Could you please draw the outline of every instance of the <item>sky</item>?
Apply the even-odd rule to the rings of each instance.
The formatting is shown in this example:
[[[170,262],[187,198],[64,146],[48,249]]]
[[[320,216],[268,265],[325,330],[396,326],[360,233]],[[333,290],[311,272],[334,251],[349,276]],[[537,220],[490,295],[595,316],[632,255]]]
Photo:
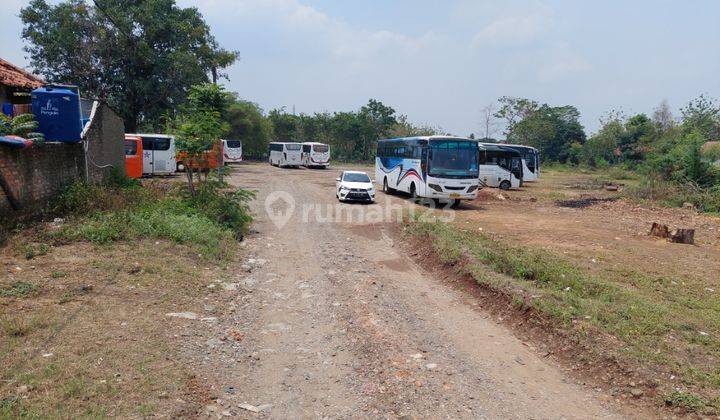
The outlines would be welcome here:
[[[603,113],[617,109],[628,115],[643,112],[650,114],[662,100],[667,100],[675,113],[690,100],[703,93],[720,100],[720,0],[636,0],[632,1],[548,0],[362,0],[177,0],[181,6],[199,8],[222,47],[240,52],[241,59],[228,70],[227,88],[267,110],[282,107],[298,113],[357,110],[371,98],[380,100],[415,123],[432,125],[459,136],[481,132],[482,109],[502,96],[524,97],[555,106],[574,105],[581,112],[581,121],[589,133],[596,131]],[[19,11],[27,0],[0,0],[0,57],[25,67],[29,64],[24,56]]]

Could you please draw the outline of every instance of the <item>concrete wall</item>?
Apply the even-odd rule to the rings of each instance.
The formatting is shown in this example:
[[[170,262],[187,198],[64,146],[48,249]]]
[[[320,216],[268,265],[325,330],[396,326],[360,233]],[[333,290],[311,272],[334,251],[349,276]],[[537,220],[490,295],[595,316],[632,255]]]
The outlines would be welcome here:
[[[12,149],[0,146],[0,223],[36,216],[45,209],[50,199],[74,182],[86,179],[86,157],[82,144],[47,143],[41,146],[35,146],[25,149]],[[88,141],[87,170],[90,182],[101,182],[114,168],[124,174],[124,123],[107,105],[101,104],[96,109],[92,121],[84,133],[84,138]]]
[[[83,138],[88,141],[88,155],[89,182],[101,182],[107,174],[114,170],[125,175],[124,134],[124,122],[111,108],[101,103],[92,110],[91,121],[83,133]]]

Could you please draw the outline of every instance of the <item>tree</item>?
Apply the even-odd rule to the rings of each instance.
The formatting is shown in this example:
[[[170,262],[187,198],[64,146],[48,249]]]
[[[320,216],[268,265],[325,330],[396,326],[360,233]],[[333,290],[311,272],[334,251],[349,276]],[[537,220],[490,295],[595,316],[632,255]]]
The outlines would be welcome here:
[[[296,115],[285,113],[285,107],[281,107],[283,108],[271,110],[268,115],[268,117],[272,124],[274,140],[277,141],[295,141],[300,140],[299,136],[300,118]]]
[[[483,135],[483,138],[488,139],[493,137],[497,130],[497,124],[495,120],[495,115],[496,109],[494,103],[490,103],[481,109],[481,127]]]
[[[505,136],[509,135],[513,130],[516,124],[529,116],[539,108],[538,103],[532,100],[522,98],[503,96],[497,100],[500,104],[500,108],[494,115],[494,117],[505,120]]]
[[[687,133],[695,131],[706,139],[716,139],[720,138],[720,108],[712,98],[709,98],[704,95],[700,96],[689,102],[686,106],[681,109],[683,120],[683,127]]]
[[[243,155],[251,157],[260,158],[266,153],[268,145],[272,138],[272,124],[269,119],[264,116],[261,108],[255,103],[238,99],[234,99],[227,109],[225,120],[229,124],[228,138],[233,139],[240,139],[243,143]]]
[[[385,105],[381,102],[371,98],[368,103],[360,109],[359,116],[362,120],[364,126],[363,134],[356,144],[356,150],[359,156],[364,160],[368,160],[370,156],[370,152],[374,150],[377,140],[383,138],[388,137],[391,129],[397,124],[397,120],[395,116],[395,110],[391,107]]]
[[[520,120],[515,121],[507,133],[507,142],[523,144],[536,147],[547,160],[565,162],[570,154],[570,148],[573,143],[584,144],[586,137],[583,126],[579,122],[579,112],[575,107],[571,106],[552,107],[546,104],[539,106],[533,101],[523,99],[514,102],[521,105],[507,105],[508,108],[526,110],[516,114],[522,116]]]
[[[87,95],[105,99],[123,117],[127,131],[134,132],[141,123],[148,125],[159,124],[162,114],[173,114],[185,100],[191,86],[209,81],[209,73],[215,81],[224,76],[221,71],[237,61],[238,53],[220,48],[198,10],[194,8],[180,8],[171,0],[116,1],[96,0],[93,7],[83,0],[67,0],[52,6],[44,0],[32,0],[29,5],[21,10],[20,16],[24,25],[22,36],[29,43],[25,50],[29,53],[31,66],[48,81],[76,84]]]
[[[193,181],[193,165],[188,164],[193,161],[199,161],[203,159],[203,153],[211,149],[213,144],[221,139],[229,130],[229,125],[221,119],[226,111],[228,95],[221,86],[210,83],[192,86],[188,95],[187,102],[178,118],[176,134],[177,140],[176,144],[178,151],[186,153],[186,160],[185,165],[189,191],[194,198],[196,194]]]
[[[671,110],[667,100],[663,99],[653,112],[652,120],[656,127],[659,132],[663,133],[667,131],[672,128],[675,124],[674,118]]]
[[[438,135],[441,131],[440,127],[436,128],[428,125],[419,125],[409,122],[406,115],[400,115],[396,118],[397,122],[392,128],[388,136],[392,138],[403,137],[426,136]]]

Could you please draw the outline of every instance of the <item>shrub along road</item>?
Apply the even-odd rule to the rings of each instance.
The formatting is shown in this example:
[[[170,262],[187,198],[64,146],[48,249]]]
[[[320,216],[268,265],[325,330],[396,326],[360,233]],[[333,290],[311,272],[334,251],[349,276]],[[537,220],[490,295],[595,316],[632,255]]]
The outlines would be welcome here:
[[[244,246],[247,255],[231,283],[219,283],[207,297],[204,317],[213,317],[210,321],[177,318],[175,324],[182,338],[181,357],[193,365],[200,378],[212,385],[214,402],[203,409],[208,416],[225,415],[254,416],[255,410],[274,418],[323,417],[416,417],[571,418],[644,416],[616,405],[612,396],[579,384],[533,346],[523,342],[465,294],[446,285],[411,261],[391,236],[392,224],[378,222],[376,212],[388,205],[410,205],[404,198],[378,194],[378,205],[337,204],[332,192],[337,170],[278,169],[264,164],[243,165],[230,178],[231,184],[259,191],[254,206],[256,220]],[[295,203],[269,200],[271,212],[295,208],[286,224],[280,230],[266,212],[266,198],[277,191],[286,191]],[[362,213],[373,222],[356,222]],[[355,222],[349,224],[346,211],[352,211]]]

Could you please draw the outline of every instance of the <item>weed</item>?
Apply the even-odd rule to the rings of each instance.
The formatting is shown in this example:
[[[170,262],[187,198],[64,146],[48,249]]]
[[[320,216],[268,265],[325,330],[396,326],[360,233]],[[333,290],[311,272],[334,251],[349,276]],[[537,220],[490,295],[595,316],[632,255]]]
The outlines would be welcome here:
[[[11,337],[22,337],[27,335],[31,331],[31,327],[30,323],[26,320],[22,318],[11,318],[13,319],[4,320],[1,324],[4,335]]]
[[[0,296],[5,297],[27,297],[35,294],[38,290],[38,286],[33,284],[21,281],[17,281],[6,287],[0,289]]]
[[[42,243],[36,246],[33,244],[26,244],[24,247],[24,254],[26,259],[28,260],[32,259],[37,256],[42,256],[48,254],[49,248],[47,244]]]
[[[67,273],[63,271],[54,271],[50,274],[53,279],[57,279],[66,277],[67,275]]]
[[[444,223],[415,220],[406,227],[406,233],[428,239],[440,260],[454,266],[464,258],[463,269],[479,283],[507,294],[516,307],[523,309],[529,306],[577,332],[587,326],[594,326],[614,336],[624,343],[622,352],[640,362],[664,363],[697,368],[696,374],[687,375],[692,384],[720,389],[719,374],[712,365],[697,363],[685,357],[686,351],[698,352],[713,360],[720,356],[718,335],[714,333],[720,319],[716,300],[700,298],[704,283],[694,284],[691,279],[684,283],[681,293],[668,278],[649,276],[629,269],[598,274],[573,264],[563,257],[546,250],[508,244],[474,231],[465,231]],[[669,339],[673,339],[673,346],[663,345]]]
[[[157,190],[147,191],[134,185],[116,189],[122,200],[118,201],[108,188],[78,184],[68,189],[55,203],[55,211],[87,212],[88,216],[79,219],[73,223],[68,223],[58,230],[49,234],[56,240],[85,240],[100,244],[108,244],[115,241],[134,240],[147,237],[168,239],[178,243],[193,245],[199,248],[202,254],[211,257],[221,257],[229,253],[229,246],[235,238],[242,237],[251,219],[247,203],[254,195],[246,190],[226,191],[223,184],[213,181],[207,181],[200,186],[196,197],[185,194],[184,190],[165,192]]]
[[[701,410],[707,406],[704,400],[698,396],[688,392],[680,391],[677,390],[665,396],[664,401],[666,405],[673,407],[680,407],[690,412],[696,412]]]

